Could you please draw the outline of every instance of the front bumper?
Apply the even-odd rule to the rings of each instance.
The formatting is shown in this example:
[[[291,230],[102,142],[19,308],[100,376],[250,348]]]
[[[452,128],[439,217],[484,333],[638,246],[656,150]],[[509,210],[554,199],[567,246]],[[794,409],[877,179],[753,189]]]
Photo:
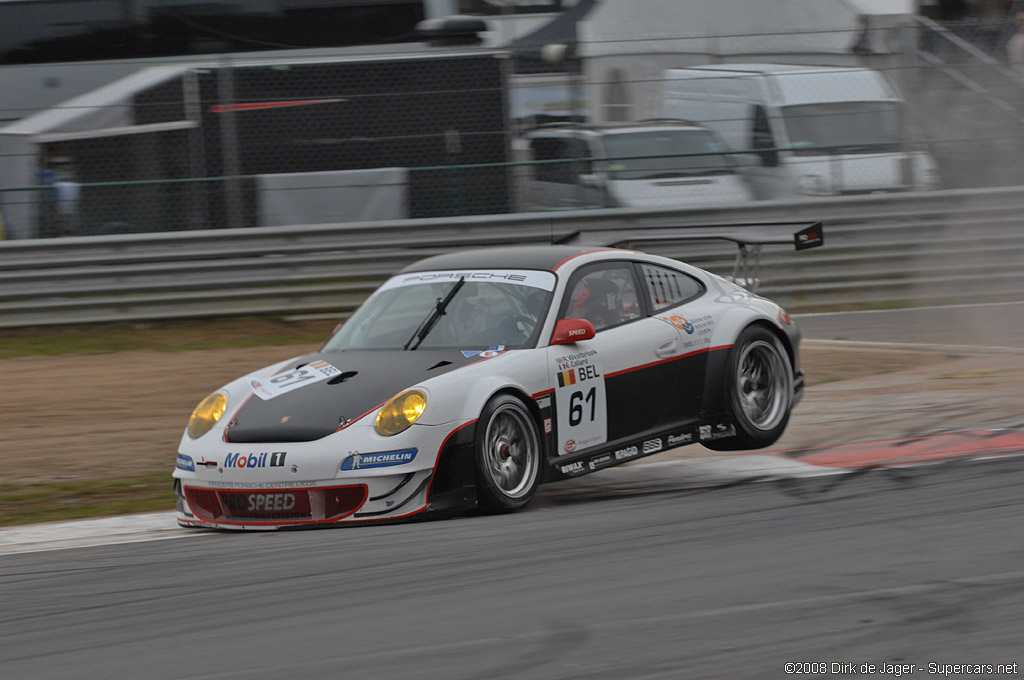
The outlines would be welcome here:
[[[380,438],[369,428],[352,428],[317,441],[275,445],[269,447],[226,444],[215,435],[201,443],[184,440],[174,475],[177,498],[177,519],[181,526],[232,529],[272,529],[290,526],[327,525],[409,517],[427,509],[430,490],[444,451],[462,442],[470,428],[466,421],[439,426],[415,426],[394,438]],[[261,448],[280,449],[266,452]]]
[[[272,529],[289,526],[321,525],[405,517],[424,511],[433,470],[422,470],[359,480],[341,480],[297,486],[266,484],[220,483],[201,485],[189,480],[175,479],[175,488],[178,495],[177,518],[181,526],[235,529]]]

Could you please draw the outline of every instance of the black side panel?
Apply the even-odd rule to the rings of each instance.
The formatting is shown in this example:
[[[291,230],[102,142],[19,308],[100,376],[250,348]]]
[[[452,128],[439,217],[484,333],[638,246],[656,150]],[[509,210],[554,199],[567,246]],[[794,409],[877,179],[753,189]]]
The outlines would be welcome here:
[[[476,505],[476,487],[474,453],[473,449],[476,429],[475,423],[463,428],[451,436],[445,443],[439,455],[439,459],[428,494],[428,508],[432,511],[452,510],[470,507]]]
[[[722,415],[728,412],[727,402],[728,398],[728,379],[726,378],[731,348],[708,353],[704,393],[701,414],[703,420],[708,420]]]
[[[631,437],[636,432],[647,430],[655,426],[662,420],[670,398],[674,392],[675,362],[668,362],[647,368],[615,374],[605,378],[608,427],[607,438],[609,442]]]
[[[612,442],[632,437],[636,433],[692,421],[698,414],[706,378],[709,352],[699,352],[637,370],[614,374],[606,378],[608,419],[608,441]]]

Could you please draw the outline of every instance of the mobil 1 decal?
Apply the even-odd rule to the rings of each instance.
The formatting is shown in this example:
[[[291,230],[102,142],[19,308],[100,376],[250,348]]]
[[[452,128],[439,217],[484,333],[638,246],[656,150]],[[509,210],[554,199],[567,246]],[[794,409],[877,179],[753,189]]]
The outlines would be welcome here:
[[[558,346],[552,352],[553,363],[552,368],[556,402],[558,454],[563,455],[604,443],[607,439],[606,394],[604,375],[595,350],[586,350],[570,354],[563,354],[566,346]]]

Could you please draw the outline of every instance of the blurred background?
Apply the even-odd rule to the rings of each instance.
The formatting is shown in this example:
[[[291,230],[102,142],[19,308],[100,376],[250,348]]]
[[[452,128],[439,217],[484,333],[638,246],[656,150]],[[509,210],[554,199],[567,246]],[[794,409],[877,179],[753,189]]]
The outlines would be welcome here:
[[[642,0],[223,0],[0,0],[0,235],[2,326],[295,310],[348,310],[388,273],[434,248],[561,238],[584,227],[649,226],[818,219],[834,226],[827,254],[765,262],[777,268],[765,292],[800,310],[839,306],[903,305],[1019,296],[1017,221],[1024,202],[1020,157],[1024,151],[1024,40],[1018,33],[1024,0]],[[727,274],[732,255],[669,247],[666,253]]]
[[[0,10],[0,206],[7,240],[507,213],[563,208],[680,206],[778,198],[1019,185],[1024,126],[1022,65],[1009,54],[1023,2],[1012,0],[806,0],[754,4],[737,0],[520,0],[287,0],[200,2],[189,0],[1,0]],[[602,128],[656,118],[682,118],[711,128],[711,136],[688,136],[670,131],[614,139]],[[716,72],[718,82],[673,103],[668,92],[696,65],[747,66]],[[883,79],[810,77],[795,71],[759,77],[770,64],[869,69]],[[615,187],[682,168],[688,177],[705,168],[702,199],[687,185]],[[710,177],[733,174],[739,187],[716,196]],[[597,134],[569,133],[571,122],[598,128]],[[702,106],[725,96],[736,106]]]

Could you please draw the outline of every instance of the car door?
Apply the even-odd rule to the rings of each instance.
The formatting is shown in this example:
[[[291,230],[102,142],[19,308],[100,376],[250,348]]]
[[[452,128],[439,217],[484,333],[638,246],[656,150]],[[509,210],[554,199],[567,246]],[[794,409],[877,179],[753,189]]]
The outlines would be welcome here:
[[[637,263],[637,269],[651,318],[674,328],[679,340],[679,351],[672,355],[664,372],[671,377],[672,385],[665,401],[672,405],[664,414],[662,425],[676,429],[691,427],[698,421],[705,388],[708,354],[711,349],[710,339],[721,309],[706,297],[706,287],[699,279],[676,269],[650,263]]]
[[[593,324],[596,334],[591,340],[547,347],[549,369],[555,396],[557,454],[564,455],[630,439],[658,427],[669,407],[666,399],[673,392],[675,375],[670,359],[682,350],[678,329],[666,321],[649,316],[636,269],[631,261],[594,263],[578,270],[570,279],[559,308],[559,318],[584,318]]]

